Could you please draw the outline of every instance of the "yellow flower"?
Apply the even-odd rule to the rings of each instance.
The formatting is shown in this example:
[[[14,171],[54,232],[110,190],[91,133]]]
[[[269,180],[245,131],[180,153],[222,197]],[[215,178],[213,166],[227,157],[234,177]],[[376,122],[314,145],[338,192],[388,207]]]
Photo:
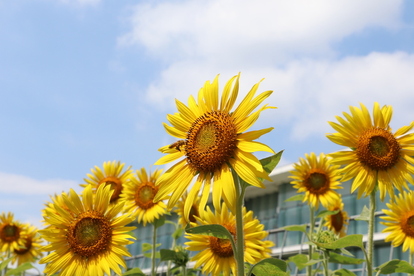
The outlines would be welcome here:
[[[339,166],[331,165],[330,160],[322,153],[317,157],[314,152],[309,155],[305,154],[306,159],[300,158],[298,163],[293,164],[295,170],[291,171],[292,176],[288,176],[295,180],[290,182],[292,183],[294,188],[298,189],[298,193],[305,192],[305,197],[303,198],[303,202],[310,202],[308,203],[318,209],[319,205],[319,201],[325,208],[339,200],[340,200],[340,195],[334,190],[343,188],[340,184]]]
[[[206,274],[211,273],[212,276],[221,275],[230,275],[230,271],[236,276],[236,263],[230,241],[226,239],[222,239],[207,235],[191,234],[187,234],[186,237],[189,241],[185,243],[189,251],[200,251],[190,260],[196,262],[194,267],[202,267],[202,272]],[[275,244],[270,241],[262,241],[268,234],[264,229],[264,225],[257,219],[253,217],[253,211],[246,212],[246,208],[243,208],[244,234],[245,243],[244,248],[245,252],[244,257],[247,263],[254,264],[263,259],[270,257],[271,248]],[[227,207],[223,204],[223,208],[217,208],[215,214],[207,207],[201,218],[197,217],[197,222],[201,225],[219,224],[223,226],[236,238],[236,223],[235,216],[229,212]]]
[[[31,225],[25,225],[26,233],[22,235],[23,241],[23,245],[18,249],[14,249],[13,254],[13,258],[12,263],[15,263],[17,261],[18,266],[24,263],[29,262],[34,262],[43,255],[40,250],[41,246],[42,239],[41,239],[37,228]]]
[[[344,166],[341,170],[343,174],[342,182],[354,178],[351,190],[353,192],[358,189],[358,199],[364,194],[369,195],[374,190],[378,179],[378,185],[380,192],[380,199],[383,201],[387,192],[394,197],[394,186],[401,191],[405,186],[408,190],[407,182],[414,184],[413,176],[414,172],[414,159],[410,156],[414,156],[414,133],[407,134],[414,126],[414,121],[409,126],[405,126],[393,133],[389,125],[392,115],[392,106],[386,106],[380,107],[378,103],[374,103],[373,115],[372,119],[365,105],[361,104],[361,108],[350,106],[351,115],[345,112],[343,114],[346,119],[336,116],[339,123],[328,122],[339,133],[328,134],[327,137],[335,143],[351,148],[351,151],[340,151],[329,155],[333,158],[333,163]]]
[[[166,205],[161,201],[153,202],[153,200],[158,191],[158,186],[155,186],[155,182],[161,174],[163,170],[155,170],[152,174],[148,175],[144,167],[141,171],[137,170],[136,173],[137,177],[132,176],[129,181],[124,184],[124,189],[120,201],[125,202],[124,211],[130,213],[133,217],[137,218],[138,223],[143,223],[144,227],[147,222],[151,223],[162,215],[166,213]]]
[[[177,213],[178,217],[178,223],[185,229],[187,225],[191,223],[195,223],[196,221],[196,217],[200,217],[200,198],[198,195],[197,197],[193,203],[190,209],[189,215],[188,217],[184,216],[184,208],[186,200],[188,195],[186,191],[185,191],[183,195],[176,205],[175,212]]]
[[[110,199],[113,192],[109,185],[101,185],[97,188],[96,193],[92,193],[92,185],[88,185],[82,193],[81,199],[72,188],[67,195],[62,194],[64,205],[60,206],[58,201],[53,200],[54,208],[45,209],[44,221],[51,226],[39,231],[43,238],[50,243],[43,247],[43,251],[51,252],[49,255],[40,260],[39,264],[47,264],[44,273],[50,275],[57,273],[62,276],[83,275],[95,276],[110,275],[112,269],[118,276],[122,273],[119,266],[126,267],[123,256],[131,256],[125,246],[132,243],[134,238],[127,233],[136,228],[125,226],[133,221],[128,214],[120,215],[123,207],[121,203],[110,204]],[[65,210],[65,206],[72,211]]]
[[[407,251],[407,249],[410,249],[410,254],[414,254],[414,194],[412,190],[408,192],[404,191],[396,196],[394,198],[391,202],[386,204],[389,210],[383,209],[382,211],[387,215],[380,218],[387,221],[385,222],[380,222],[387,227],[381,232],[390,232],[390,234],[385,238],[385,242],[391,242],[394,247],[401,246],[399,245],[403,244],[403,252]]]
[[[327,210],[332,211],[336,211],[338,210],[339,212],[333,215],[329,215],[325,217],[325,222],[324,226],[331,230],[340,237],[344,237],[346,234],[346,229],[348,224],[349,218],[347,212],[343,210],[344,206],[342,200],[340,200],[335,202],[327,207]]]
[[[26,232],[26,230],[22,224],[18,221],[14,219],[14,215],[9,211],[6,215],[3,211],[0,216],[0,252],[10,252],[16,249],[19,249],[19,247],[24,245],[24,241],[22,237],[23,237]]]
[[[94,167],[94,169],[91,169],[92,174],[87,174],[88,178],[83,179],[88,184],[82,184],[79,186],[85,187],[90,184],[96,190],[101,184],[108,185],[114,190],[110,202],[113,203],[119,199],[123,189],[123,186],[127,180],[131,177],[132,173],[131,166],[129,166],[124,172],[123,169],[126,164],[122,163],[113,161],[112,162],[108,161],[103,163],[103,170],[97,166]]]
[[[160,189],[155,199],[156,201],[168,194],[173,193],[168,203],[168,209],[172,209],[193,180],[194,176],[198,175],[185,203],[184,214],[187,218],[191,208],[200,190],[203,189],[199,208],[203,209],[207,202],[212,185],[213,205],[218,206],[222,197],[230,208],[234,211],[235,199],[235,190],[231,168],[246,182],[258,187],[264,187],[258,177],[272,181],[256,157],[251,152],[260,151],[275,152],[269,147],[254,140],[274,129],[270,128],[254,131],[246,132],[256,121],[263,110],[273,108],[266,105],[254,111],[265,99],[271,95],[272,91],[266,91],[254,98],[259,82],[254,86],[233,112],[232,110],[238,94],[239,86],[239,74],[230,79],[225,86],[220,101],[218,90],[218,75],[211,84],[208,80],[198,93],[197,102],[193,95],[189,97],[188,106],[176,99],[178,113],[166,116],[172,126],[163,123],[167,133],[181,140],[158,149],[167,155],[159,159],[155,164],[162,165],[182,158],[159,178],[156,185],[160,185]]]

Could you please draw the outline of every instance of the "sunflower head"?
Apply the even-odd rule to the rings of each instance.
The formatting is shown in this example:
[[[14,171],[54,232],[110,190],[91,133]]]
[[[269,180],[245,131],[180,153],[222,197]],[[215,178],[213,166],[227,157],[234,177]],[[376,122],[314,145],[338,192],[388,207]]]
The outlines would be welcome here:
[[[9,212],[7,214],[3,212],[0,216],[0,252],[10,252],[14,250],[19,248],[24,245],[24,241],[23,237],[26,233],[26,229],[23,224],[16,220],[15,221],[13,213]]]
[[[27,224],[25,225],[26,231],[22,236],[23,241],[23,245],[13,251],[12,254],[13,257],[12,262],[14,263],[17,261],[18,266],[24,263],[29,262],[35,262],[38,258],[42,257],[43,253],[41,252],[42,240],[40,236],[36,227]]]
[[[305,193],[304,202],[308,202],[313,207],[318,208],[320,203],[325,207],[329,206],[340,199],[340,195],[334,190],[338,189],[342,189],[341,183],[339,181],[340,177],[339,170],[339,166],[331,165],[330,160],[322,153],[317,157],[314,152],[309,155],[305,153],[305,158],[300,158],[298,163],[293,164],[294,168],[289,177],[294,179],[291,183],[298,193]]]
[[[97,188],[96,193],[92,192],[92,185],[88,185],[83,191],[81,198],[72,188],[68,194],[62,194],[61,200],[54,198],[52,203],[53,207],[46,208],[44,212],[44,220],[48,226],[44,229],[39,231],[43,238],[50,243],[43,247],[43,251],[52,252],[38,263],[46,263],[45,274],[50,275],[58,272],[62,275],[94,275],[103,276],[104,274],[111,275],[111,268],[116,274],[121,274],[120,266],[127,267],[122,256],[131,256],[124,246],[133,242],[129,239],[135,239],[127,233],[131,231],[136,227],[126,227],[134,220],[127,214],[119,214],[123,207],[122,203],[109,204],[113,191],[110,186],[101,185]],[[59,205],[63,204],[69,208],[71,212]]]
[[[388,208],[381,210],[387,215],[380,218],[386,221],[381,223],[387,227],[382,231],[390,234],[385,238],[385,242],[391,242],[394,247],[399,247],[402,243],[403,247],[402,248],[403,252],[410,250],[410,254],[414,254],[414,191],[405,191],[394,197],[394,198],[391,202],[386,204]]]
[[[339,123],[328,122],[338,132],[326,135],[334,143],[353,149],[350,151],[340,151],[329,155],[333,158],[333,163],[343,166],[341,170],[343,176],[342,181],[346,181],[354,178],[351,190],[353,192],[358,189],[358,199],[363,195],[367,196],[372,193],[378,184],[381,199],[383,201],[387,192],[393,197],[395,187],[401,191],[404,187],[408,189],[407,182],[414,184],[414,180],[413,176],[414,170],[413,166],[414,160],[411,156],[414,156],[414,134],[409,132],[414,126],[414,122],[407,126],[401,128],[393,133],[389,125],[392,115],[392,106],[386,106],[380,107],[379,103],[374,103],[373,113],[372,117],[367,109],[362,103],[360,108],[351,106],[350,113],[343,112],[344,118],[336,117]]]
[[[90,184],[95,191],[101,185],[105,186],[109,186],[113,192],[110,201],[111,203],[115,203],[120,197],[123,190],[124,184],[128,181],[132,174],[131,166],[130,166],[124,170],[125,164],[120,162],[112,161],[108,161],[103,163],[103,169],[97,166],[91,169],[92,174],[87,174],[88,178],[83,179],[87,184],[81,184],[82,187],[85,187]]]
[[[194,202],[201,191],[200,209],[203,209],[207,202],[212,187],[213,203],[218,209],[222,199],[234,211],[235,199],[235,190],[232,170],[246,182],[258,187],[264,187],[260,179],[271,180],[256,157],[252,153],[258,151],[266,151],[274,154],[273,150],[264,144],[254,141],[264,134],[270,132],[273,128],[264,129],[255,131],[246,131],[252,126],[264,109],[273,108],[266,105],[255,110],[265,99],[271,95],[272,91],[266,91],[255,97],[259,84],[255,85],[237,107],[233,110],[237,98],[239,87],[239,74],[228,81],[220,98],[218,90],[218,76],[213,82],[207,81],[198,93],[197,100],[191,95],[188,101],[188,105],[176,100],[178,113],[167,115],[170,125],[164,124],[166,131],[178,141],[159,149],[162,153],[167,154],[157,161],[155,165],[162,165],[176,160],[180,160],[156,181],[160,188],[155,199],[155,202],[166,196],[171,194],[168,204],[168,209],[172,209],[195,178],[195,182],[184,203],[184,215],[187,220]]]
[[[186,200],[188,195],[186,191],[179,201],[178,201],[174,210],[177,214],[178,216],[178,221],[180,225],[184,228],[189,224],[197,222],[196,218],[200,216],[200,212],[203,210],[200,210],[200,197],[198,196],[191,207],[190,212],[188,217],[184,216],[184,208]]]
[[[151,223],[162,215],[166,213],[166,204],[161,200],[154,203],[154,199],[158,192],[159,188],[155,183],[162,173],[162,170],[156,170],[152,173],[148,174],[144,168],[141,169],[136,171],[136,176],[132,176],[129,181],[124,184],[124,189],[121,195],[121,200],[124,204],[124,211],[130,213],[132,216],[137,218],[138,223],[143,223],[144,227],[148,222]]]
[[[202,267],[202,272],[207,274],[211,273],[212,276],[221,275],[230,275],[231,271],[235,276],[236,268],[236,264],[232,247],[229,240],[206,235],[192,234],[187,234],[186,238],[190,240],[186,244],[189,251],[200,251],[191,260],[196,262],[195,267]],[[245,245],[244,247],[245,253],[245,262],[253,264],[265,258],[270,257],[271,247],[273,247],[274,243],[265,239],[268,234],[259,220],[253,217],[253,212],[243,208],[243,213]],[[208,206],[200,217],[196,217],[198,224],[202,225],[219,224],[226,228],[237,241],[235,217],[224,204],[220,208],[216,209],[214,214]]]
[[[335,214],[326,216],[325,218],[325,222],[324,226],[325,226],[330,230],[340,237],[344,237],[346,234],[346,229],[348,224],[349,218],[349,217],[346,211],[344,211],[344,205],[341,199],[328,206],[327,210],[332,211],[339,211]]]

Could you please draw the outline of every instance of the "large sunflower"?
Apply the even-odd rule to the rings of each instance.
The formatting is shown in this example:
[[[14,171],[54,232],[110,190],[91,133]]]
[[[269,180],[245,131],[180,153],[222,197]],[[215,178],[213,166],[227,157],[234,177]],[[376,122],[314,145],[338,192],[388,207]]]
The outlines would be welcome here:
[[[91,169],[92,174],[87,174],[88,178],[83,179],[88,184],[82,184],[79,186],[85,187],[90,184],[95,189],[102,184],[109,185],[114,192],[113,193],[110,202],[113,203],[119,199],[123,189],[123,185],[128,181],[132,174],[131,165],[125,170],[123,171],[125,164],[120,162],[112,161],[108,161],[103,163],[103,170],[97,166]]]
[[[340,237],[344,237],[346,235],[346,231],[349,219],[348,213],[342,209],[344,209],[344,205],[341,199],[332,204],[327,207],[327,210],[332,211],[338,211],[338,213],[331,215],[326,216],[325,218],[325,222],[324,226],[331,230]]]
[[[165,203],[161,201],[155,202],[153,200],[158,191],[159,187],[155,186],[155,182],[161,174],[163,170],[155,170],[152,174],[148,175],[144,167],[140,171],[136,170],[136,177],[132,176],[129,181],[124,184],[124,189],[120,201],[125,202],[124,208],[125,212],[128,212],[137,219],[138,223],[143,223],[144,227],[147,222],[151,223],[162,215],[166,213],[166,207]]]
[[[83,191],[81,199],[72,188],[67,195],[62,194],[64,206],[60,206],[59,201],[53,201],[54,207],[45,209],[44,221],[51,226],[39,231],[44,239],[50,243],[42,249],[52,253],[40,260],[41,265],[47,263],[44,273],[50,275],[58,273],[63,276],[79,275],[100,276],[105,274],[110,275],[112,269],[116,274],[121,275],[121,266],[126,267],[123,256],[131,256],[125,246],[132,243],[131,239],[135,239],[127,233],[136,228],[124,226],[134,221],[128,214],[120,215],[123,207],[121,203],[110,204],[110,199],[113,192],[109,185],[100,185],[97,189],[96,194],[92,192],[92,186],[88,185]],[[65,206],[69,208],[71,212],[65,209]]]
[[[40,249],[41,247],[42,239],[38,233],[38,229],[30,224],[25,225],[26,233],[22,235],[23,241],[23,245],[19,249],[15,249],[12,253],[13,258],[12,263],[17,262],[18,266],[24,263],[29,262],[34,262],[43,255]]]
[[[387,215],[380,218],[387,222],[380,222],[386,226],[388,226],[381,232],[391,232],[385,239],[386,242],[391,242],[394,247],[401,246],[399,245],[403,244],[403,252],[407,251],[407,249],[410,249],[410,254],[414,254],[414,194],[413,190],[408,192],[404,191],[396,196],[394,198],[391,202],[386,204],[389,210],[385,209],[381,210]]]
[[[10,252],[16,249],[19,249],[19,247],[24,245],[23,235],[26,233],[26,229],[23,224],[16,220],[15,221],[13,213],[9,212],[6,215],[3,211],[0,216],[0,252]]]
[[[294,188],[298,189],[298,193],[305,193],[303,200],[303,202],[307,202],[316,208],[318,208],[320,202],[325,208],[340,200],[340,195],[334,190],[343,188],[340,183],[339,166],[331,165],[330,160],[322,153],[317,157],[314,152],[309,155],[305,153],[305,158],[300,158],[298,163],[293,164],[295,170],[291,171],[292,176],[288,176],[294,180],[290,182],[292,183]]]
[[[269,147],[261,143],[254,141],[264,134],[269,132],[274,128],[270,128],[254,131],[246,132],[256,121],[262,111],[271,107],[265,105],[254,111],[265,99],[271,95],[272,91],[266,91],[254,98],[259,82],[254,86],[233,112],[232,110],[238,94],[239,86],[239,74],[230,79],[225,86],[220,101],[218,90],[218,75],[211,84],[208,80],[198,93],[197,102],[193,95],[189,97],[188,106],[176,99],[178,113],[166,116],[172,126],[163,123],[167,133],[181,140],[158,149],[167,155],[159,159],[155,164],[162,165],[183,157],[158,179],[156,185],[160,185],[160,189],[155,199],[156,201],[168,194],[173,193],[168,203],[168,210],[173,207],[187,189],[195,176],[198,175],[185,203],[184,215],[188,217],[192,205],[201,189],[202,193],[200,208],[204,208],[209,196],[211,185],[214,184],[212,191],[214,205],[218,206],[222,197],[233,211],[235,202],[235,188],[231,168],[235,171],[244,181],[258,187],[264,187],[259,177],[271,181],[258,159],[251,152],[260,151],[275,152]]]
[[[212,276],[221,275],[230,275],[230,271],[236,276],[236,263],[230,241],[226,239],[222,239],[207,235],[191,234],[186,234],[186,238],[190,240],[186,244],[189,251],[200,251],[190,260],[196,262],[194,267],[202,267],[202,272],[206,274],[211,273]],[[257,219],[253,217],[253,211],[246,212],[246,208],[243,208],[244,234],[244,238],[245,242],[244,247],[245,252],[244,257],[247,263],[254,264],[263,259],[270,257],[271,248],[275,244],[269,240],[262,241],[269,234],[264,230],[264,225]],[[206,210],[201,217],[197,217],[197,222],[202,225],[219,224],[225,227],[233,236],[236,240],[236,223],[235,216],[229,212],[227,207],[223,204],[223,207],[216,209],[215,214],[210,210],[209,206],[206,207]]]
[[[350,151],[341,151],[330,154],[335,164],[344,166],[341,170],[343,174],[342,182],[354,178],[351,190],[351,193],[358,189],[358,199],[364,194],[369,195],[375,188],[377,181],[380,192],[380,199],[383,201],[387,191],[393,198],[395,186],[401,191],[403,187],[407,188],[407,182],[414,184],[413,176],[414,172],[414,159],[410,156],[414,156],[414,133],[407,134],[414,126],[414,121],[409,126],[405,126],[393,133],[389,125],[392,115],[392,106],[384,106],[381,108],[379,104],[375,102],[374,106],[372,119],[365,105],[361,104],[361,108],[350,106],[351,115],[343,111],[345,119],[335,116],[340,123],[328,122],[339,133],[328,134],[327,137],[335,143],[353,149]]]
[[[189,215],[188,217],[184,216],[184,208],[186,200],[188,195],[187,191],[185,191],[180,200],[177,202],[176,207],[174,210],[177,213],[178,217],[178,222],[183,228],[187,228],[185,227],[192,222],[195,223],[196,221],[196,217],[200,217],[200,211],[202,211],[200,208],[200,196],[197,196],[190,209]]]

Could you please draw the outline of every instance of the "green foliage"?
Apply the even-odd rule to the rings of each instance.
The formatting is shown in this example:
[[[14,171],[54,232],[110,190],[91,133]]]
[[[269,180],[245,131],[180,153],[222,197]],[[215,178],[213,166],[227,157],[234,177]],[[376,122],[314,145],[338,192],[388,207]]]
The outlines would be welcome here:
[[[307,226],[305,225],[289,225],[291,226],[286,226],[281,228],[287,231],[299,231],[305,233],[307,233]]]
[[[362,221],[367,221],[368,223],[370,216],[370,212],[368,207],[364,206],[362,211],[359,216],[355,218],[355,220]]]
[[[355,234],[353,235],[349,235],[339,239],[331,243],[322,243],[314,242],[314,244],[321,248],[328,249],[333,249],[331,250],[339,249],[347,247],[358,247],[362,249],[364,248],[362,239],[364,235],[359,234]]]
[[[328,211],[330,210],[323,210],[317,214],[316,218],[323,218],[330,215],[334,215],[338,213],[341,210]]]
[[[166,216],[163,216],[159,217],[160,218],[154,220],[153,224],[155,228],[158,228],[164,225],[166,220],[165,217]]]
[[[262,165],[265,171],[270,174],[274,169],[280,161],[281,157],[283,153],[283,150],[280,151],[274,155],[271,156],[260,160],[260,162]]]
[[[338,276],[356,276],[356,274],[346,269],[340,269],[335,271],[334,271],[333,275]]]
[[[305,194],[301,193],[302,194],[298,194],[291,197],[285,200],[285,202],[298,201],[303,201],[303,200],[305,196]]]
[[[336,252],[330,252],[329,257],[329,262],[333,263],[346,264],[360,264],[364,262],[366,260],[362,259],[354,258],[350,257],[335,253]]]
[[[123,272],[122,276],[145,276],[145,274],[140,270],[142,269],[137,268],[133,268],[129,270],[127,270],[124,274]]]
[[[392,260],[383,264],[376,269],[375,271],[379,272],[381,274],[403,273],[405,273],[414,274],[414,267],[407,262],[406,261],[395,259],[397,260]]]
[[[267,275],[284,276],[289,274],[285,271],[287,270],[287,265],[285,261],[273,258],[269,258],[262,260],[257,263],[251,267],[246,276],[250,276],[252,273],[256,276],[269,276]]]
[[[223,226],[218,224],[212,224],[208,225],[204,225],[186,229],[186,232],[192,234],[196,234],[213,236],[217,238],[224,239],[228,239],[232,241],[234,243],[233,237],[229,231]]]
[[[17,267],[18,268],[8,270],[6,274],[5,275],[7,276],[16,275],[20,275],[25,271],[34,268],[34,267],[30,262],[26,262]]]
[[[0,263],[0,271],[7,267],[7,266],[10,262],[12,259],[13,258],[9,258]]]
[[[313,259],[309,260],[308,255],[300,254],[296,254],[298,255],[293,256],[288,259],[288,261],[294,263],[298,268],[300,270],[312,265],[316,264],[324,260],[322,259]]]

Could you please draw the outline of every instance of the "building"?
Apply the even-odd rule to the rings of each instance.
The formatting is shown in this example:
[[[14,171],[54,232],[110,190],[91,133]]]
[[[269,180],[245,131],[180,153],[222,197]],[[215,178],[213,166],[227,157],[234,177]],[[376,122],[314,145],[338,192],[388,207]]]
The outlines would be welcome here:
[[[302,232],[285,231],[282,227],[290,225],[301,225],[309,223],[309,206],[299,201],[286,202],[285,200],[297,194],[295,189],[291,186],[289,175],[294,166],[288,165],[275,168],[271,174],[272,182],[265,182],[266,190],[255,187],[249,187],[246,192],[245,203],[246,208],[253,211],[255,215],[261,222],[269,233],[268,239],[273,241],[276,245],[272,250],[272,257],[286,260],[291,256],[300,253],[306,254],[308,248],[306,237]],[[408,252],[401,253],[401,247],[395,248],[384,242],[385,234],[380,232],[385,228],[380,222],[379,216],[383,214],[381,210],[386,208],[386,204],[389,200],[388,196],[382,203],[378,195],[377,200],[375,232],[374,237],[374,267],[393,259],[408,260]],[[368,226],[366,221],[355,220],[365,206],[369,205],[368,197],[357,200],[356,195],[350,193],[351,182],[344,182],[342,190],[337,191],[343,196],[344,208],[350,218],[347,234],[365,234],[364,241],[368,230]],[[152,225],[146,226],[138,225],[136,232],[137,241],[129,247],[130,252],[135,256],[127,260],[128,267],[139,267],[144,271],[150,267],[150,259],[144,257],[142,250],[142,243],[152,243]],[[173,241],[171,235],[174,231],[174,225],[167,224],[157,230],[157,243],[161,244],[161,248],[170,248]],[[331,264],[331,269],[345,268],[358,275],[366,276],[364,264],[358,265],[341,265]],[[355,247],[346,248],[357,258],[364,259],[363,252]],[[292,275],[305,274],[305,269],[299,270],[290,262],[289,267]],[[169,219],[177,221],[175,213]],[[178,243],[185,243],[184,238],[180,238]],[[165,270],[162,263],[158,272]]]

